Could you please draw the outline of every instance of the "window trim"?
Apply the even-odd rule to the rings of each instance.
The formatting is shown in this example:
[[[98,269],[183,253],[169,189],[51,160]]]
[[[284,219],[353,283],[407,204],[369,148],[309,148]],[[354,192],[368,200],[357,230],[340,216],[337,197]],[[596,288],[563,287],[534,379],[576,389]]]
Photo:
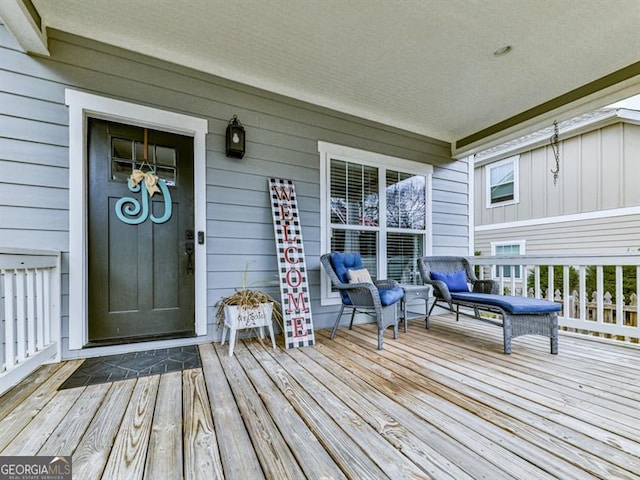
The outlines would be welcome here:
[[[522,239],[523,240],[513,240],[499,241],[491,242],[491,257],[499,257],[496,254],[496,247],[504,246],[508,246],[519,245],[519,255],[517,256],[522,256],[526,254],[526,240]],[[494,280],[498,280],[500,277],[497,273],[497,266],[493,265],[491,275]],[[514,276],[515,280],[522,280],[523,269],[521,267],[519,276]],[[513,277],[502,277],[505,279],[510,279]]]
[[[510,205],[519,203],[519,163],[520,155],[516,155],[501,160],[497,162],[495,162],[485,165],[485,204],[487,209]],[[514,182],[514,199],[492,203],[491,198],[491,169],[505,165],[508,164],[513,164]]]
[[[331,159],[357,163],[386,170],[390,169],[412,174],[425,176],[426,180],[425,242],[423,247],[426,256],[432,253],[432,183],[433,165],[422,163],[382,154],[322,141],[318,141],[318,150],[320,157],[320,240],[321,253],[329,252],[331,244],[330,233],[329,209],[328,205],[329,199],[330,171],[329,167]],[[340,303],[340,295],[331,292],[331,284],[327,275],[321,274],[321,305],[335,305]],[[386,251],[386,238],[382,234],[378,240],[379,251]],[[380,276],[386,275],[386,264],[379,260],[378,271]],[[386,198],[381,196],[380,213],[381,220],[386,207]],[[385,220],[385,226],[375,227],[376,232],[382,230],[391,232],[398,232],[396,228],[387,229]],[[415,233],[415,230],[399,229],[403,232]],[[380,184],[384,184],[384,179],[379,177]],[[369,229],[366,227],[358,227],[358,229]]]

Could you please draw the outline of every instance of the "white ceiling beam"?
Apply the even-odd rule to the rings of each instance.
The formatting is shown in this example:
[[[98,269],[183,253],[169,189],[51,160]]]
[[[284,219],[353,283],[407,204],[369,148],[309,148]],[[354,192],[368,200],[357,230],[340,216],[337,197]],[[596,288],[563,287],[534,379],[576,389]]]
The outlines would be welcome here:
[[[30,0],[0,0],[0,18],[8,29],[16,39],[25,52],[41,55],[50,56],[46,32],[46,28],[43,21],[35,7]]]

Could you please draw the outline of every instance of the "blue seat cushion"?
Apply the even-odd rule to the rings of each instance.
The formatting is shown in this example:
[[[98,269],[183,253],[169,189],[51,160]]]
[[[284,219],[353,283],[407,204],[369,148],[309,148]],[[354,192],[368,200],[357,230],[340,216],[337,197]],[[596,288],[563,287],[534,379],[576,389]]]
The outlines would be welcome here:
[[[349,270],[358,270],[363,268],[362,260],[360,254],[356,252],[333,252],[330,257],[330,261],[333,268],[340,281],[345,284],[349,283]],[[402,299],[404,292],[401,287],[395,287],[388,289],[379,289],[381,304],[384,306],[392,305]],[[348,296],[347,291],[341,290],[342,303],[345,305],[353,305]]]
[[[436,272],[434,271],[430,272],[431,280],[442,281],[447,285],[449,292],[469,292],[469,288],[467,282],[467,278],[465,270],[458,270],[460,271],[448,272]]]
[[[341,283],[349,283],[349,270],[358,270],[363,268],[361,256],[359,253],[355,253],[347,252],[343,253],[339,252],[333,252],[330,257],[330,260],[334,270]]]
[[[383,306],[391,305],[401,300],[404,294],[404,290],[400,287],[394,287],[387,289],[379,289],[380,299]]]
[[[455,302],[455,300],[499,307],[511,314],[529,314],[558,312],[563,307],[559,304],[545,300],[516,296],[488,294],[464,292],[457,292],[450,295]]]

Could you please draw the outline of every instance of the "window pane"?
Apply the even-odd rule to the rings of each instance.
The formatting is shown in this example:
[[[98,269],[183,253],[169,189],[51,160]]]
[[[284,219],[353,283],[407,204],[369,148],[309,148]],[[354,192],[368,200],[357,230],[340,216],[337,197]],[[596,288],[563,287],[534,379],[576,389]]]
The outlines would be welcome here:
[[[169,166],[176,166],[176,152],[174,148],[165,147],[161,146],[156,146],[155,149],[156,158],[156,162],[158,165]]]
[[[116,138],[112,138],[112,156],[115,158],[132,160],[132,141],[123,139]]]
[[[387,227],[397,228],[424,229],[426,224],[426,201],[425,197],[426,185],[426,178],[423,176],[419,176],[388,170],[386,174]]]
[[[495,256],[520,256],[520,244],[514,244],[512,245],[500,245],[495,247]],[[514,266],[506,265],[501,267],[502,269],[502,276],[505,278],[511,278],[512,272],[512,267],[516,278],[520,278],[520,266]]]
[[[504,201],[513,200],[514,198],[514,183],[506,183],[508,184],[499,185],[491,188],[491,202],[496,203]]]
[[[514,167],[513,163],[509,163],[495,167],[492,167],[490,172],[491,182],[492,186],[503,183],[513,182],[514,178]]]
[[[159,178],[165,180],[167,186],[175,186],[176,180],[176,173],[175,168],[167,167],[156,167],[155,173]]]
[[[378,226],[379,211],[378,184],[378,172],[377,168],[360,165],[332,159],[330,179],[331,183],[330,192],[331,224],[340,224]]]
[[[135,142],[135,157],[138,169],[144,161],[144,144],[141,142]],[[147,161],[150,165],[154,163],[153,150],[153,145],[147,144]]]
[[[126,183],[131,175],[133,170],[133,165],[131,161],[127,161],[112,159],[111,164],[111,180],[118,182]]]
[[[377,278],[377,232],[367,231],[332,229],[331,236],[331,252],[358,252],[362,255],[363,267],[368,269],[373,279]]]
[[[330,222],[333,224],[347,224],[346,215],[347,211],[346,194],[346,162],[335,160],[331,160],[330,183],[330,203],[331,217]]]
[[[405,234],[391,233],[387,235],[387,278],[395,280],[401,283],[412,284],[416,284],[421,283],[419,272],[417,268],[417,259],[424,255],[424,235],[420,234]]]

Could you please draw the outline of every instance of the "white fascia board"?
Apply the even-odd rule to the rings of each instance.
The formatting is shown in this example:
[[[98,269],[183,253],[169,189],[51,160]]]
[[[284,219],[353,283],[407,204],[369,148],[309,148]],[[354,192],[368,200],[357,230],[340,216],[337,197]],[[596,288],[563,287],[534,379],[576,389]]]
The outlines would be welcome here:
[[[580,221],[631,215],[640,215],[640,206],[632,206],[623,208],[564,215],[551,217],[544,217],[533,219],[519,221],[500,223],[481,225],[475,227],[476,232],[490,231],[504,229],[511,229],[523,227],[535,226],[559,223]]]
[[[45,56],[50,56],[44,20],[41,20],[41,27],[38,26],[22,0],[0,0],[0,17],[5,25],[18,42],[25,52],[37,54]]]

